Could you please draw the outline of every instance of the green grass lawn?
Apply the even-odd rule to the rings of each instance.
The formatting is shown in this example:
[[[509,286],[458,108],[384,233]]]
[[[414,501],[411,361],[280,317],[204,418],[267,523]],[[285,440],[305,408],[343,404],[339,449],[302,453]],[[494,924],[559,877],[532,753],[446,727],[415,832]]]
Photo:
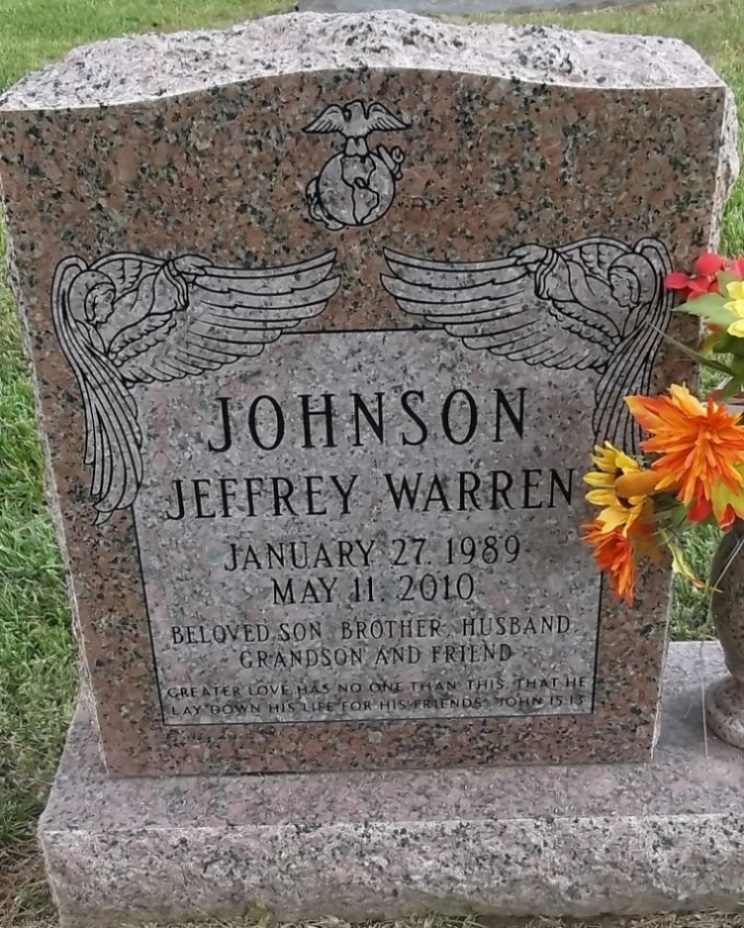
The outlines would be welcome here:
[[[25,73],[58,58],[75,46],[126,33],[149,31],[167,31],[227,25],[241,20],[290,8],[292,4],[278,0],[0,0],[0,89],[8,87]]]
[[[52,777],[74,697],[76,677],[64,579],[42,491],[42,464],[33,415],[33,403],[9,294],[0,285],[0,927],[10,925],[16,911],[46,904],[38,863],[33,854],[32,830]],[[0,90],[26,72],[58,57],[73,46],[126,32],[219,25],[283,8],[277,0],[0,0]],[[521,22],[558,22],[570,27],[680,36],[698,49],[733,87],[744,109],[744,0],[670,0],[658,6],[583,14],[510,17]],[[707,635],[705,596],[680,583],[677,588],[673,632],[678,639]],[[728,206],[722,244],[727,251],[744,253],[744,184],[739,185]],[[694,538],[691,562],[704,575],[716,533],[706,532]]]

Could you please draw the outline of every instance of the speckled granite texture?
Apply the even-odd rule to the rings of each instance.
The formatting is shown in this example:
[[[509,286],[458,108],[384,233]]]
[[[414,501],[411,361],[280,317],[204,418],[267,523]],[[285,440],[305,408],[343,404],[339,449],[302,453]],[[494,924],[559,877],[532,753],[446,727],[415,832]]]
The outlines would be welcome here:
[[[460,16],[487,13],[551,11],[586,9],[597,9],[597,0],[403,0],[341,0],[299,0],[298,6],[300,11],[331,13],[350,12],[364,12],[374,10],[404,10],[426,15],[456,15]],[[612,6],[625,6],[640,5],[644,0],[614,0]]]
[[[7,210],[15,286],[34,370],[60,532],[106,766],[115,775],[256,773],[289,770],[648,760],[653,746],[668,603],[668,572],[663,566],[641,576],[634,610],[603,596],[577,528],[588,515],[577,486],[571,506],[534,508],[529,498],[542,467],[579,481],[594,434],[625,436],[606,397],[688,375],[688,362],[654,353],[662,339],[646,322],[669,317],[660,276],[715,243],[723,199],[737,170],[732,94],[694,52],[677,41],[497,26],[455,27],[397,13],[331,17],[289,14],[216,33],[122,39],[79,50],[0,97],[0,170]],[[395,671],[407,689],[393,709],[335,698],[354,679],[338,661],[326,673],[306,673],[320,699],[296,699],[311,650],[298,649],[301,664],[278,701],[247,709],[252,724],[221,721],[262,677],[251,675],[266,627],[275,638],[283,601],[268,602],[257,578],[236,581],[229,569],[230,543],[277,541],[285,525],[288,539],[346,541],[356,527],[387,548],[402,528],[421,534],[441,554],[463,535],[507,534],[513,524],[525,533],[520,573],[477,568],[472,605],[442,606],[422,596],[396,611],[390,592],[407,576],[379,573],[383,619],[421,620],[426,684],[455,682],[454,718],[435,704],[410,706],[410,666]],[[460,486],[469,522],[453,514],[388,518],[381,499],[365,492],[341,528],[292,517],[255,519],[242,477],[306,474],[306,507],[332,478],[357,468],[360,488],[382,470],[495,474],[500,458],[508,470],[531,468],[513,518],[471,507],[472,475]],[[408,438],[384,454],[347,440],[343,452],[302,454],[297,411],[286,419],[288,440],[274,454],[270,417],[274,395],[289,410],[291,386],[318,404],[326,391],[451,396],[459,418],[455,440],[420,447],[399,402],[391,427]],[[481,709],[464,700],[473,675],[465,633],[445,629],[454,655],[435,666],[436,624],[516,615],[518,628],[552,614],[543,638],[495,637],[485,682],[497,691],[503,675],[516,711],[510,719],[484,685]],[[461,388],[471,388],[493,429],[495,387],[527,391],[530,435],[461,439],[471,421]],[[294,604],[285,617],[304,633],[316,618],[335,656],[345,619],[373,619],[376,608],[350,605],[348,584],[343,604]],[[218,397],[233,397],[235,447],[219,459]],[[520,687],[536,689],[547,678],[557,701],[519,703]],[[256,421],[263,446],[242,447],[260,390],[267,396]],[[180,523],[175,481],[191,485],[191,519]],[[417,656],[399,636],[401,666]],[[581,698],[572,715],[563,714],[574,686]],[[215,500],[224,514],[234,506],[242,519],[215,518]],[[487,634],[470,636],[479,659]],[[520,338],[508,334],[516,305]],[[366,582],[358,564],[344,576]],[[340,491],[329,498],[346,518]]]
[[[346,71],[363,68],[476,74],[519,81],[612,89],[723,87],[719,79],[694,50],[678,39],[571,31],[545,26],[508,27],[504,25],[456,26],[397,11],[329,16],[314,13],[286,14],[248,22],[223,31],[157,34],[108,40],[74,50],[55,65],[24,78],[0,97],[0,106],[9,109],[37,109],[122,104],[227,86],[232,83],[304,72]]]
[[[237,916],[256,903],[287,920],[333,915],[356,921],[435,911],[500,915],[618,915],[708,909],[738,911],[744,887],[744,756],[711,736],[705,746],[700,695],[705,684],[725,669],[716,644],[672,643],[664,679],[661,737],[652,764],[402,772],[363,772],[255,777],[108,779],[99,760],[87,711],[79,709],[40,830],[48,871],[65,928],[116,928],[126,920],[184,921],[201,915]]]

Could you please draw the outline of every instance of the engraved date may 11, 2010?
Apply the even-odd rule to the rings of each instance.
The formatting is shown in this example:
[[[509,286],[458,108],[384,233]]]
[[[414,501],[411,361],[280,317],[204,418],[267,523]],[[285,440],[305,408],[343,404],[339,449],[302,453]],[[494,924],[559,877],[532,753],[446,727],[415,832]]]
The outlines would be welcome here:
[[[353,602],[384,602],[385,598],[403,601],[469,601],[476,594],[476,580],[472,570],[515,564],[521,554],[520,538],[514,533],[502,536],[492,535],[451,537],[437,543],[421,537],[397,537],[384,542],[376,540],[338,540],[331,542],[286,541],[259,545],[230,543],[227,559],[223,566],[227,572],[246,571],[271,574],[281,570],[282,576],[270,576],[271,589],[269,601],[274,605],[327,604],[347,599]],[[387,580],[379,583],[383,568],[393,568],[396,575],[392,584]],[[323,571],[351,569],[355,575],[346,578],[323,573]],[[386,594],[378,593],[377,586],[385,586]],[[300,574],[286,576],[291,570]]]

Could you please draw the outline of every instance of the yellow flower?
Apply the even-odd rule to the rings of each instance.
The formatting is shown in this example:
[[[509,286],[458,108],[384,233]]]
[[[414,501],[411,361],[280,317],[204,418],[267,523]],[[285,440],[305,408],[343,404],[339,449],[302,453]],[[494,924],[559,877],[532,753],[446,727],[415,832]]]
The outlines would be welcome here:
[[[735,337],[744,337],[744,281],[739,280],[728,283],[726,287],[728,295],[732,298],[731,301],[725,303],[723,308],[737,317],[735,321],[728,326],[727,333]]]
[[[628,499],[637,496],[648,496],[653,494],[656,490],[661,479],[659,475],[652,470],[644,470],[637,472],[627,473],[617,478],[615,482],[615,490],[620,497]]]
[[[594,488],[586,496],[587,501],[602,508],[595,521],[606,532],[620,530],[624,535],[643,516],[649,494],[655,489],[657,477],[649,478],[649,472],[643,471],[638,462],[606,441],[604,447],[596,446],[592,460],[599,470],[587,473],[583,478],[585,483]]]

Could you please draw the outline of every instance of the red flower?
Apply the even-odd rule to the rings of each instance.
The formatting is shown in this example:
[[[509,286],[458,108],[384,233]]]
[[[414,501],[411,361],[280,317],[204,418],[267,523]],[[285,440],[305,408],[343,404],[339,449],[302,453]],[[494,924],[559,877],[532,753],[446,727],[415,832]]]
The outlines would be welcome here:
[[[697,494],[693,499],[692,503],[688,511],[688,517],[692,523],[696,523],[704,521],[711,514],[713,509],[711,500],[706,497],[704,490],[700,481],[696,484],[697,490]]]
[[[744,257],[738,256],[730,261],[727,265],[726,270],[734,274],[739,279],[744,279]]]
[[[725,258],[713,253],[705,253],[696,259],[693,266],[694,274],[689,276],[681,272],[673,272],[666,276],[664,283],[668,289],[682,291],[683,300],[689,301],[711,292],[718,292],[717,274],[726,268]],[[744,270],[744,260],[741,268]]]
[[[685,301],[691,300],[711,292],[718,292],[718,284],[717,279],[705,277],[694,277],[686,275],[681,272],[673,272],[666,276],[664,283],[667,289],[682,291],[682,295]]]
[[[724,511],[723,517],[719,521],[719,525],[724,531],[728,531],[732,526],[736,518],[736,513],[734,509],[731,505],[727,505]]]
[[[693,267],[694,271],[697,276],[704,277],[713,277],[726,268],[726,260],[720,255],[713,253],[704,253],[695,260]]]

